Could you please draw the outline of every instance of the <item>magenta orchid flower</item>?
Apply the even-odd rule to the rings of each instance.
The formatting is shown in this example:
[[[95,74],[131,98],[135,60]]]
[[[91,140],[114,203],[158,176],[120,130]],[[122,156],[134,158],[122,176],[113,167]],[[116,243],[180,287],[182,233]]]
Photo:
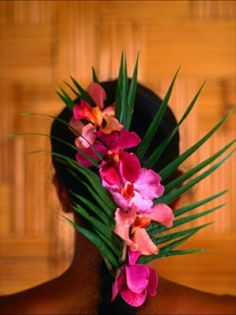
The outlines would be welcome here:
[[[135,132],[131,132],[124,128],[119,132],[114,131],[108,135],[98,131],[98,136],[100,139],[106,146],[108,148],[112,151],[118,152],[122,150],[131,148],[136,146],[140,143],[141,139],[140,138]]]
[[[109,164],[105,162],[101,164],[100,173],[102,180],[102,185],[109,190],[116,204],[126,211],[132,207],[138,208],[139,213],[152,213],[153,199],[162,196],[165,187],[160,183],[161,179],[157,173],[151,170],[145,168],[141,168],[139,160],[133,153],[121,152],[120,155],[120,161],[115,165],[110,166]]]
[[[107,149],[101,142],[97,141],[96,140],[93,144],[93,149],[90,147],[82,149],[84,153],[85,153],[90,157],[94,159],[95,161],[99,161],[99,157],[98,156],[94,150],[96,150],[102,157],[106,155],[107,151]],[[93,165],[86,156],[79,152],[77,152],[76,155],[76,161],[80,164],[86,167],[90,167]]]
[[[97,150],[98,150],[101,156],[107,155],[106,162],[102,163],[103,167],[104,175],[105,177],[105,172],[110,178],[110,167],[112,167],[111,172],[113,172],[113,177],[116,176],[115,171],[116,167],[113,167],[118,163],[115,163],[119,160],[124,161],[124,165],[126,165],[126,168],[129,173],[136,173],[138,168],[140,168],[140,164],[138,160],[135,155],[122,151],[124,149],[130,148],[136,146],[140,143],[140,139],[135,132],[130,132],[123,128],[120,132],[114,131],[110,135],[105,134],[100,131],[96,131],[91,123],[81,127],[82,123],[81,123],[73,118],[71,121],[71,127],[76,130],[76,128],[81,130],[82,136],[76,138],[76,142],[77,147],[81,148],[84,152],[98,161],[98,157],[91,148],[91,144]],[[76,158],[77,162],[87,167],[92,166],[91,162],[80,153],[77,153]]]
[[[134,207],[127,211],[125,211],[119,208],[116,210],[115,217],[116,224],[114,229],[114,233],[116,233],[120,238],[124,240],[125,244],[130,247],[131,250],[140,252],[143,256],[144,255],[158,254],[158,248],[153,242],[145,229],[145,227],[151,223],[151,221],[154,221],[164,225],[167,227],[171,227],[173,225],[174,215],[172,210],[167,205],[163,204],[158,204],[152,207],[152,212],[147,214],[142,215],[138,214],[136,208]]]
[[[147,266],[142,264],[136,264],[137,259],[140,257],[140,253],[129,250],[128,253],[128,264],[121,267],[118,272],[112,289],[112,302],[116,298],[119,293],[125,302],[132,306],[137,307],[141,306],[145,301],[148,293],[151,296],[155,296],[157,291],[158,281],[157,275],[155,271]]]
[[[76,104],[73,108],[73,117],[70,121],[70,125],[71,129],[76,136],[75,144],[78,148],[83,150],[87,154],[96,160],[98,160],[98,156],[94,151],[94,149],[98,151],[102,157],[107,151],[106,147],[98,140],[98,136],[97,131],[99,130],[101,134],[109,134],[115,131],[120,131],[123,127],[115,117],[114,105],[109,106],[104,109],[104,102],[107,96],[105,90],[97,83],[92,82],[89,86],[87,90],[88,94],[96,105],[95,107],[90,106],[88,103],[83,100],[81,100],[79,104]],[[92,164],[82,153],[77,153],[76,158],[77,162],[87,167],[93,166]]]

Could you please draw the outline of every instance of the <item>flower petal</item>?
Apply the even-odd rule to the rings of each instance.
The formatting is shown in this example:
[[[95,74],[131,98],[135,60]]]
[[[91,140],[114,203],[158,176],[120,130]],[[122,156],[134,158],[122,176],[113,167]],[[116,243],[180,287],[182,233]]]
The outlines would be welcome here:
[[[105,134],[100,131],[97,131],[97,135],[102,142],[106,145],[108,149],[113,149],[118,147],[119,143],[119,136],[118,132],[115,132],[115,131],[109,134]]]
[[[79,106],[77,103],[73,108],[73,115],[75,119],[85,119],[91,121],[89,120],[93,119],[92,107],[88,104],[85,101],[81,100]]]
[[[104,115],[103,118],[104,119],[106,124],[105,127],[100,127],[100,130],[105,134],[109,134],[114,131],[120,131],[123,127],[116,118],[106,115]]]
[[[82,165],[87,167],[91,167],[93,164],[84,156],[79,152],[77,152],[76,155],[76,159],[78,163]],[[106,154],[107,150],[104,146],[104,145],[99,142],[100,141],[95,141],[93,145],[93,148],[94,148],[103,156]],[[83,153],[84,152],[97,161],[99,160],[98,156],[97,155],[92,149],[91,147],[90,147],[83,149]]]
[[[164,225],[167,227],[169,227],[173,226],[174,215],[172,209],[165,204],[156,204],[152,209],[152,213],[150,214],[150,218],[154,221],[155,221]]]
[[[139,144],[140,143],[140,139],[138,135],[134,132],[130,132],[122,127],[121,129],[119,124],[119,128],[115,130],[117,130],[121,132],[113,132],[109,134],[105,134],[101,133],[97,135],[105,144],[110,149],[116,149],[118,150],[130,148],[135,146]],[[107,115],[103,115],[106,117],[107,119]],[[104,113],[106,109],[102,112]]]
[[[152,208],[153,204],[152,200],[143,198],[143,196],[137,191],[135,191],[135,195],[130,202],[130,203],[138,209],[139,214],[148,214],[148,215],[152,212]]]
[[[115,167],[116,166],[111,165],[108,163],[104,161],[101,165],[99,170],[101,179],[102,179],[102,184],[106,189],[111,190],[116,190],[120,188],[121,180],[120,174],[119,173]]]
[[[95,103],[101,110],[102,108],[103,110],[104,102],[107,97],[106,93],[102,86],[95,82],[94,82],[90,84],[87,90],[87,91],[89,95]]]
[[[129,231],[130,227],[135,220],[136,216],[136,210],[134,209],[132,209],[126,212],[119,208],[118,207],[115,213],[115,217],[116,225],[113,232],[120,236],[120,238],[124,240],[128,246],[132,245],[133,243],[129,236]]]
[[[72,117],[70,121],[69,122],[69,129],[75,134],[73,135],[79,136],[81,135],[82,129],[84,126],[84,125],[80,120],[73,117]]]
[[[127,287],[133,292],[136,293],[140,293],[147,288],[149,281],[149,276],[150,272],[148,267],[144,265],[139,264],[137,265],[125,266],[125,270]]]
[[[161,196],[164,192],[164,186],[160,184],[161,177],[155,172],[151,170],[144,168],[143,167],[140,171],[139,177],[137,179],[135,183],[135,188],[139,191],[143,198],[147,199],[152,200]]]
[[[130,291],[128,288],[123,288],[120,293],[124,301],[128,304],[134,307],[139,307],[145,302],[147,294],[147,290],[145,290],[142,292],[138,294]]]
[[[123,283],[124,281],[124,275],[122,270],[120,268],[115,279],[115,281],[112,287],[112,301],[114,301],[114,300],[120,291]]]
[[[120,141],[120,146],[124,149],[131,148],[137,146],[140,142],[141,140],[139,136],[134,132],[130,132],[126,129],[125,128],[121,130],[119,139]]]
[[[112,188],[107,188],[110,192],[112,195],[114,202],[120,207],[124,210],[127,211],[129,211],[131,207],[130,206],[129,200],[125,199],[121,193],[116,191],[112,191]]]
[[[82,149],[82,148],[86,148],[90,147],[91,144],[93,144],[97,136],[96,135],[96,130],[93,125],[89,123],[89,124],[86,125],[82,127],[82,131],[81,134],[83,136],[77,137],[75,142],[76,146]]]
[[[158,277],[156,271],[151,268],[149,268],[150,272],[149,279],[148,288],[147,286],[148,294],[151,296],[155,296],[157,291],[158,281]]]
[[[106,115],[111,116],[115,116],[115,106],[113,105],[109,105],[111,106],[107,106],[107,107],[103,109],[103,114]]]
[[[139,176],[140,172],[140,168],[141,168],[139,159],[138,158],[135,154],[122,151],[121,151],[119,155],[120,161],[120,172],[123,178],[127,181],[131,182],[131,183],[136,181]]]
[[[147,255],[156,254],[158,253],[158,249],[157,247],[152,241],[145,229],[137,229],[132,238],[132,240],[137,246],[137,251],[138,251],[143,255]],[[131,248],[132,250],[132,245]]]
[[[137,251],[132,251],[129,247],[128,252],[128,257],[129,265],[135,265],[136,262],[141,255],[141,253]]]

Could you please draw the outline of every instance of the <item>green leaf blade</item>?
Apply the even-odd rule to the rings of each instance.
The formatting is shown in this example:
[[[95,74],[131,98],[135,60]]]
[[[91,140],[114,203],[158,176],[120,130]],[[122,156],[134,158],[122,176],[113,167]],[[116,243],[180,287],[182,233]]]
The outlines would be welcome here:
[[[204,82],[203,84],[198,91],[191,102],[190,103],[180,120],[177,124],[176,126],[170,134],[170,135],[165,138],[162,142],[154,151],[148,159],[145,165],[148,168],[153,168],[156,164],[158,160],[161,156],[168,145],[178,130],[181,125],[188,116],[192,110],[203,88],[205,84]]]
[[[77,81],[71,76],[70,77],[71,79],[77,89],[79,93],[79,97],[92,106],[96,106],[95,102],[93,100],[87,92],[87,91],[83,89]]]
[[[94,67],[92,67],[92,71],[93,81],[94,82],[99,84],[100,83],[96,73],[96,71]]]
[[[137,148],[136,153],[141,160],[147,151],[151,143],[158,128],[165,111],[168,105],[169,100],[172,93],[173,87],[177,76],[179,71],[179,69],[178,69],[169,87],[167,92],[159,109],[154,117],[152,122],[146,132],[139,147]]]
[[[194,186],[208,176],[213,172],[219,168],[226,160],[230,158],[230,157],[235,151],[235,149],[234,149],[224,158],[214,165],[192,180],[187,183],[181,187],[175,190],[170,192],[166,195],[155,200],[154,201],[155,205],[157,203],[164,203],[169,204],[174,201],[174,200]]]
[[[159,172],[160,175],[163,181],[171,175],[177,168],[180,165],[190,156],[198,149],[215,133],[224,123],[229,117],[231,115],[232,111],[231,111],[223,117],[223,119],[219,122],[202,138],[196,143],[183,153],[167,166]]]
[[[129,130],[132,119],[132,114],[133,116],[135,98],[136,94],[137,84],[138,68],[139,58],[139,53],[137,56],[135,67],[133,73],[132,79],[130,85],[128,96],[127,115],[127,119],[126,128]]]

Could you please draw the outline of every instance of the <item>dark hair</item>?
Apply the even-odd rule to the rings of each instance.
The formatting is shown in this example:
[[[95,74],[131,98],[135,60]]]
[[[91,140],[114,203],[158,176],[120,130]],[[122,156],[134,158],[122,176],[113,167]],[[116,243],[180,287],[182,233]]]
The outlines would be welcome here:
[[[134,112],[130,130],[135,131],[142,139],[156,112],[160,107],[162,100],[154,92],[138,83],[134,108]],[[129,306],[118,296],[112,304],[111,301],[111,292],[112,284],[114,280],[103,263],[101,267],[102,285],[101,289],[102,299],[98,312],[101,315],[110,314],[108,315],[123,314],[134,314],[135,308]],[[74,159],[76,151],[72,148],[67,146],[61,142],[57,141],[54,137],[60,138],[74,145],[75,138],[74,134],[69,130],[67,126],[62,124],[57,118],[52,124],[51,133],[51,141],[52,151],[62,154]],[[58,177],[62,184],[68,189],[76,192],[84,196],[88,196],[88,192],[84,186],[85,185],[78,186],[78,180],[74,178],[62,162],[53,156],[52,157],[52,162]],[[168,106],[155,136],[151,144],[152,150],[155,149],[176,126],[177,122],[170,108]],[[179,155],[179,133],[177,132],[170,142],[154,169],[155,171],[159,171]],[[116,80],[101,83],[107,94],[107,98],[105,102],[105,106],[112,104],[115,99],[117,81]],[[64,108],[57,117],[67,122],[71,119],[72,113],[68,108]],[[151,153],[149,150],[144,157],[143,162]]]

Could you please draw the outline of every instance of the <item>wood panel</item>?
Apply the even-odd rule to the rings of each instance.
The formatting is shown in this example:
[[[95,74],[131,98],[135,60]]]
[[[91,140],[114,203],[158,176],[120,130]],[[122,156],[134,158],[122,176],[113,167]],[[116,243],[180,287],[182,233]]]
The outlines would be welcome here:
[[[151,88],[163,97],[172,77],[180,64],[181,70],[170,103],[178,119],[204,80],[208,81],[196,107],[186,123],[181,128],[182,141],[181,146],[182,151],[191,145],[204,134],[231,108],[236,105],[236,1],[0,1],[0,148],[0,295],[24,289],[60,274],[69,265],[73,252],[73,231],[61,218],[60,207],[51,184],[52,169],[50,165],[50,157],[45,154],[26,154],[26,152],[50,147],[47,137],[28,136],[9,138],[8,133],[21,132],[31,133],[38,132],[48,134],[51,122],[50,118],[38,116],[21,116],[20,112],[38,112],[56,115],[61,105],[53,90],[71,75],[75,76],[85,87],[90,82],[92,65],[96,67],[101,80],[116,78],[121,51],[126,50],[130,69],[134,66],[137,51],[140,51],[140,65],[139,80]],[[235,244],[236,234],[236,202],[234,196],[236,190],[235,165],[236,161],[234,157],[208,180],[194,188],[191,192],[183,197],[183,202],[188,202],[227,187],[231,189],[230,193],[219,202],[228,202],[226,207],[207,218],[199,220],[199,224],[214,220],[216,222],[185,246],[210,247],[209,253],[196,256],[180,257],[157,262],[158,272],[173,280],[211,292],[236,294]],[[204,159],[236,136],[236,113],[230,119],[212,141],[197,154],[187,161],[183,168],[187,169],[197,162]]]

